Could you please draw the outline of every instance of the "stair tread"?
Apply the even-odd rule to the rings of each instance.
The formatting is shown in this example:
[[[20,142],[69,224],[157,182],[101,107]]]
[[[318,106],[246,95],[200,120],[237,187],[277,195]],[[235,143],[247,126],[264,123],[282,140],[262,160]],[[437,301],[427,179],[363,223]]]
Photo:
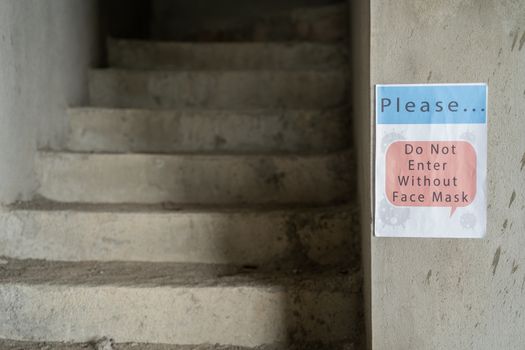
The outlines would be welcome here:
[[[167,68],[158,69],[152,68],[147,68],[133,69],[114,67],[93,68],[89,69],[91,73],[110,73],[134,75],[148,74],[154,76],[164,76],[168,74],[175,75],[216,75],[220,74],[225,75],[239,76],[248,75],[273,75],[278,76],[295,75],[316,74],[320,75],[325,74],[336,73],[347,74],[350,70],[345,66],[340,67],[318,68],[303,68],[295,70],[285,69],[255,69],[251,68],[247,69],[222,69],[218,68],[204,69],[200,68],[196,69],[181,68],[183,69]]]
[[[109,42],[115,44],[130,45],[157,46],[192,46],[199,47],[212,46],[229,48],[230,47],[252,47],[257,48],[261,47],[292,48],[299,46],[326,47],[341,47],[342,51],[347,49],[340,43],[310,41],[306,40],[284,41],[267,41],[263,42],[249,41],[192,41],[166,40],[154,40],[144,39],[122,38],[108,38]]]
[[[238,265],[251,264],[266,266],[286,265],[302,266],[314,264],[335,266],[349,264],[359,259],[358,230],[358,207],[356,203],[344,203],[334,206],[322,206],[317,203],[276,205],[178,205],[167,203],[156,205],[128,204],[68,203],[40,200],[31,202],[16,203],[0,211],[0,221],[6,223],[0,235],[0,255],[21,259],[39,259],[69,261],[96,260],[103,261],[135,261],[232,264]]]
[[[268,42],[194,42],[108,39],[109,57],[109,66],[133,69],[161,69],[170,67],[188,69],[230,69],[235,70],[252,69],[257,70],[272,69],[300,70],[305,68],[322,69],[344,65],[347,61],[347,49],[345,45],[325,43],[301,42]]]
[[[351,147],[351,121],[347,108],[320,110],[260,110],[248,111],[208,110],[172,110],[92,108],[69,108],[70,129],[64,149],[81,152],[152,153],[167,153],[190,152],[215,153],[226,152],[242,154],[269,153],[304,153],[334,151]]]
[[[294,71],[288,70],[177,70],[136,70],[108,68],[89,70],[89,87],[90,101],[92,105],[110,107],[144,107],[165,109],[170,108],[203,106],[208,107],[241,109],[242,108],[280,107],[326,108],[339,106],[345,102],[348,95],[348,69],[315,70],[311,69]]]
[[[116,262],[64,262],[33,260],[5,260],[0,265],[0,319],[2,326],[2,336],[6,338],[43,341],[67,341],[88,342],[106,335],[123,342],[178,344],[231,344],[254,347],[266,344],[282,344],[286,342],[318,342],[323,344],[350,342],[361,332],[360,311],[360,287],[361,273],[357,270],[321,270],[268,272],[230,266]]]
[[[154,287],[185,288],[228,287],[275,288],[289,287],[310,290],[323,290],[355,292],[359,290],[360,274],[359,270],[339,269],[322,269],[302,271],[293,270],[279,271],[259,271],[253,266],[240,266],[209,264],[198,264],[147,262],[104,262],[94,261],[68,262],[33,260],[2,259],[0,267],[0,285],[13,284],[31,285],[84,286],[88,287],[107,286],[113,286],[137,288]]]
[[[320,113],[339,112],[348,110],[349,106],[341,106],[322,108],[280,108],[272,107],[264,108],[260,107],[252,108],[236,108],[192,107],[181,107],[161,109],[162,108],[134,107],[123,107],[93,106],[88,105],[86,106],[75,106],[67,108],[68,111],[73,112],[89,112],[104,111],[127,112],[151,112],[157,115],[162,115],[168,113],[176,115],[183,114],[209,115],[224,114],[240,114],[250,116],[255,116],[280,113],[291,114]]]
[[[38,194],[50,200],[70,202],[151,203],[275,203],[306,202],[337,203],[351,199],[354,193],[352,152],[345,152],[299,155],[293,154],[249,155],[219,154],[213,155],[197,153],[179,155],[163,154],[113,153],[108,154],[94,153],[40,152],[36,160],[38,173],[41,178]]]

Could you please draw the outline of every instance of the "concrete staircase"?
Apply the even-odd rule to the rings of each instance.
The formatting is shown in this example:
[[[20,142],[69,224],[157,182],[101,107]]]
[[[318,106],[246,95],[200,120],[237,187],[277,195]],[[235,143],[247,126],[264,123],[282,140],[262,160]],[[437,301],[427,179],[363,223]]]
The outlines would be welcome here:
[[[147,42],[112,39],[108,41],[109,69],[94,69],[90,75],[90,106],[70,109],[71,129],[63,150],[42,150],[36,162],[40,178],[38,193],[31,203],[17,203],[0,212],[0,339],[1,349],[79,349],[93,346],[98,349],[332,349],[360,349],[362,331],[357,210],[354,200],[355,182],[349,116],[346,104],[348,97],[347,45],[344,39],[347,9],[338,5],[328,8],[309,8],[295,28],[284,14],[267,20],[267,30],[262,26],[243,31],[253,42]],[[323,19],[334,13],[337,19],[319,27],[316,10]],[[116,345],[96,345],[97,338],[114,337]],[[274,27],[280,17],[283,36],[278,38]]]

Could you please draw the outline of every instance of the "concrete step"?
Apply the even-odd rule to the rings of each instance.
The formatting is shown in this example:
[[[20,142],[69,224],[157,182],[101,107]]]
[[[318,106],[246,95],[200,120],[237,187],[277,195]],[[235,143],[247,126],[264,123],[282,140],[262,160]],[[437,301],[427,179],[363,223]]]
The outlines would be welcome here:
[[[303,203],[332,203],[351,199],[354,181],[351,158],[351,153],[347,152],[307,155],[228,155],[176,154],[172,155],[150,154],[98,154],[55,152],[41,152],[36,160],[36,168],[40,177],[39,194],[48,200],[63,202],[119,203],[161,203],[165,202],[195,204]]]
[[[0,221],[2,228],[0,235],[0,256],[66,261],[125,261],[139,261],[232,264],[260,266],[347,265],[358,262],[359,255],[357,206],[347,205],[330,207],[298,206],[204,207],[183,207],[132,205],[90,205],[45,203],[22,203],[0,211]]]
[[[34,342],[0,339],[0,349],[5,350],[356,350],[363,349],[355,343],[351,343],[345,342],[337,344],[329,344],[324,346],[317,343],[307,344],[301,344],[300,346],[274,345],[266,345],[254,347],[249,347],[230,345],[209,344],[189,345],[181,345],[136,343],[118,343],[108,337],[105,337],[88,342],[82,343],[54,342]]]
[[[246,271],[232,266],[168,264],[164,263],[97,262],[65,263],[36,260],[4,260],[0,271],[0,334],[7,339],[38,341],[61,341],[84,342],[107,336],[121,342],[180,344],[222,344],[253,347],[266,344],[280,344],[303,342],[318,342],[322,344],[354,341],[362,329],[359,322],[361,310],[360,279],[359,274],[351,271],[288,272],[268,272]]]
[[[219,70],[271,70],[328,69],[348,64],[348,57],[345,45],[314,43],[259,43],[253,42],[231,43],[195,43],[152,41],[122,40],[108,39],[109,66],[118,68],[135,69]]]
[[[141,108],[180,108],[187,107],[236,109],[259,108],[292,108],[311,109],[334,107],[345,105],[348,98],[348,78],[346,70],[268,71],[154,71],[107,69],[91,70],[89,81],[90,100],[93,106]]]
[[[154,20],[152,24],[152,33],[154,37],[164,40],[203,41],[286,41],[318,41],[325,42],[342,41],[348,38],[349,18],[349,9],[346,1],[324,6],[290,7],[283,2],[281,9],[277,9],[276,2],[260,7],[258,13],[252,10],[257,8],[250,2],[250,13],[243,14],[237,3],[235,16],[204,16],[197,18],[189,16],[184,17],[169,8],[158,9],[154,16]]]
[[[239,111],[211,110],[161,110],[94,108],[74,108],[69,110],[71,130],[65,147],[69,150],[91,152],[147,152],[151,153],[190,152],[211,152],[222,151],[243,153],[272,152],[320,152],[341,150],[351,146],[351,120],[347,109],[315,110],[261,110]]]

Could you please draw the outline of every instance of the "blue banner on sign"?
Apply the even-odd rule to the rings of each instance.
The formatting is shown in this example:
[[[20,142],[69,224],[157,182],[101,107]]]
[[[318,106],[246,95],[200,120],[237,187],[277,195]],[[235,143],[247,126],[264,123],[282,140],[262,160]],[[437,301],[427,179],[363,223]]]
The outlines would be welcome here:
[[[426,85],[376,85],[376,120],[378,124],[463,124],[486,123],[487,109],[487,84],[430,84]]]

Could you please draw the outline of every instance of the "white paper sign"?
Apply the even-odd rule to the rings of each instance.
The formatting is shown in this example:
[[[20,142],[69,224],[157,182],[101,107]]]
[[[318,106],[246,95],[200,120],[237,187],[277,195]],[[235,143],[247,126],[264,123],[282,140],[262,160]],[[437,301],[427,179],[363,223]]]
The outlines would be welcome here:
[[[376,236],[393,237],[425,237],[482,238],[486,231],[487,106],[487,84],[423,84],[419,85],[376,85],[375,176],[375,201],[374,230]]]

